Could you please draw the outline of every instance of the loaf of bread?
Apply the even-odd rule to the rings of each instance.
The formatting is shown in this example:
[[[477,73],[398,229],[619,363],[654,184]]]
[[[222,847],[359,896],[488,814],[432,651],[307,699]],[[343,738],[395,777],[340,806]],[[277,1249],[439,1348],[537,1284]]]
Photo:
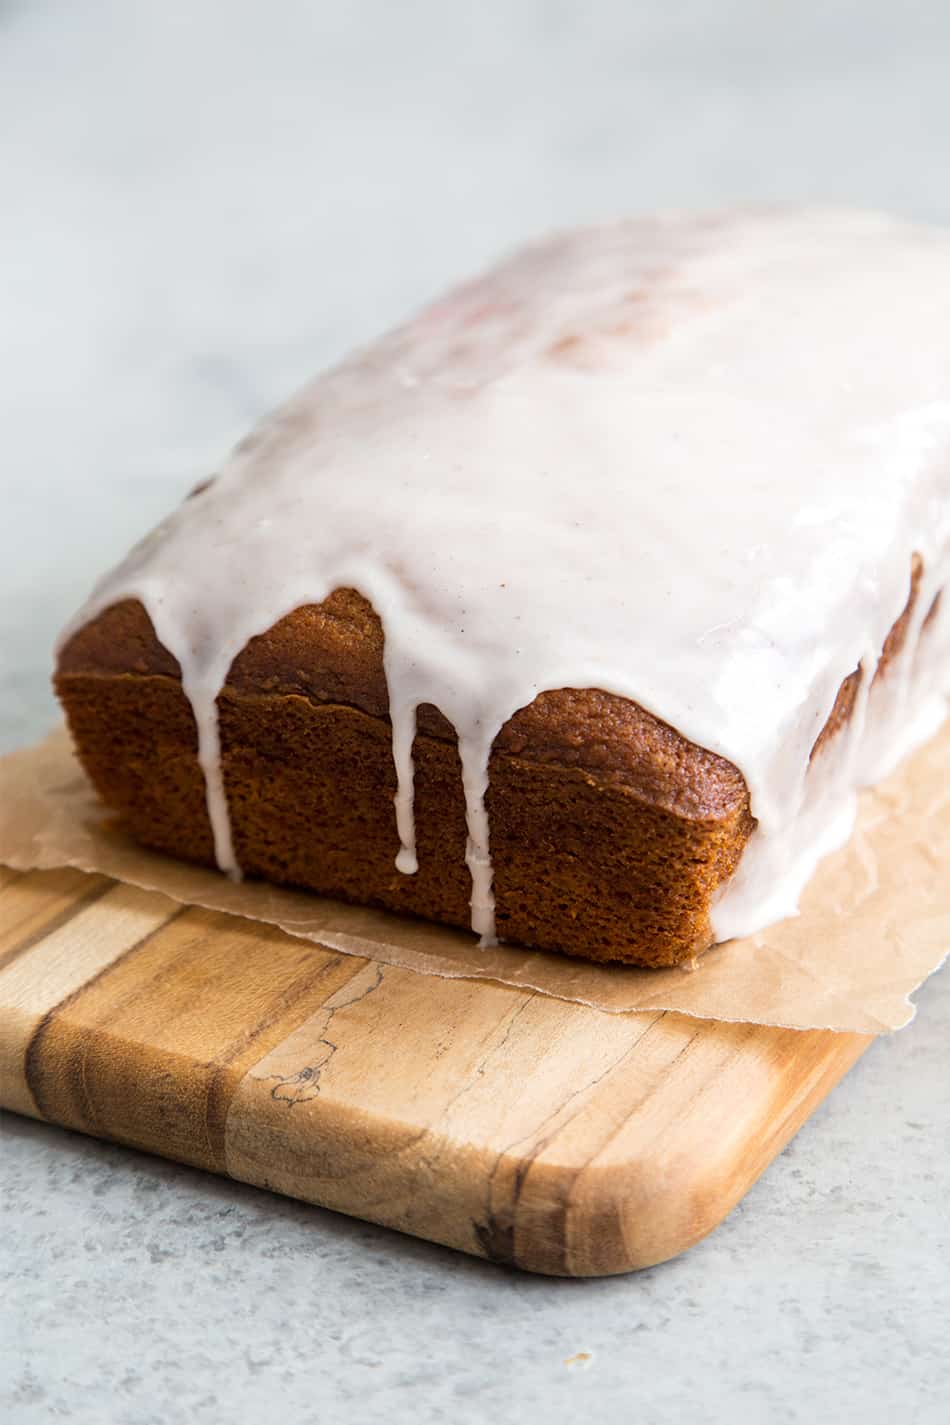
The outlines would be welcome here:
[[[239,447],[231,462],[106,578],[62,637],[55,680],[80,757],[103,799],[142,844],[208,865],[477,930],[483,936],[608,961],[668,966],[789,912],[819,857],[847,835],[856,790],[934,728],[945,708],[948,636],[940,600],[950,545],[950,393],[942,388],[950,356],[950,239],[876,215],[798,210],[641,220],[553,240],[523,253],[318,380]]]

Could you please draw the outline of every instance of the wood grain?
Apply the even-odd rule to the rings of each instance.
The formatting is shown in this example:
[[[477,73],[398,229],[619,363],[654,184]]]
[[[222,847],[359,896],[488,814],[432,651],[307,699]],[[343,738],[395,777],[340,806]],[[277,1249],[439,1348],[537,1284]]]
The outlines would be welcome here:
[[[863,1036],[712,1023],[666,1013],[615,1015],[492,983],[439,979],[316,948],[281,932],[77,872],[0,873],[0,1103],[17,1111],[137,1147],[529,1270],[575,1276],[611,1274],[645,1266],[681,1252],[717,1225],[871,1040]]]

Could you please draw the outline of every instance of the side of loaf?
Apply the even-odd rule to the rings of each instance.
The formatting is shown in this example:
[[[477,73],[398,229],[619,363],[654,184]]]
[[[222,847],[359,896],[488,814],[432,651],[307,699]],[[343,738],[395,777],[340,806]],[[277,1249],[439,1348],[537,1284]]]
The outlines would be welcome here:
[[[628,700],[593,690],[544,693],[505,725],[491,756],[489,798],[497,921],[504,940],[591,957],[660,967],[688,959],[710,944],[709,908],[719,886],[731,875],[753,827],[744,780],[730,763],[693,745]],[[343,589],[319,605],[296,610],[238,656],[219,701],[224,773],[237,855],[246,874],[464,927],[469,923],[470,878],[465,864],[466,829],[461,775],[453,728],[432,706],[421,710],[414,752],[419,870],[409,877],[394,868],[399,844],[393,808],[395,785],[380,622],[360,595]],[[215,858],[192,717],[175,660],[162,648],[140,603],[117,604],[73,637],[62,652],[55,682],[81,759],[103,800],[142,844],[213,866]]]

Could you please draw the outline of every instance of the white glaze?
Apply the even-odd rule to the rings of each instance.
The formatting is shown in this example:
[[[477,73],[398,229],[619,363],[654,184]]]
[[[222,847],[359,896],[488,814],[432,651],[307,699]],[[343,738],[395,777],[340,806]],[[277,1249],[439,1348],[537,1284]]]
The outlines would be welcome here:
[[[346,586],[363,592],[382,617],[396,765],[400,871],[415,870],[411,753],[417,704],[435,703],[458,730],[468,816],[473,928],[489,943],[494,931],[486,792],[489,747],[507,719],[544,689],[597,687],[630,697],[744,772],[758,828],[713,913],[717,939],[750,932],[791,911],[818,858],[849,834],[857,785],[874,779],[943,717],[950,678],[950,597],[927,628],[928,657],[916,656],[922,621],[950,565],[950,234],[873,214],[807,209],[660,216],[559,236],[529,248],[315,381],[242,443],[214,484],[173,514],[99,585],[62,638],[121,598],[139,597],[178,663],[195,714],[219,865],[237,875],[219,757],[215,700],[236,654],[286,613]],[[848,730],[809,765],[810,752],[844,678],[860,663],[871,670],[908,593],[912,551],[926,567],[905,653],[871,692],[868,675]]]

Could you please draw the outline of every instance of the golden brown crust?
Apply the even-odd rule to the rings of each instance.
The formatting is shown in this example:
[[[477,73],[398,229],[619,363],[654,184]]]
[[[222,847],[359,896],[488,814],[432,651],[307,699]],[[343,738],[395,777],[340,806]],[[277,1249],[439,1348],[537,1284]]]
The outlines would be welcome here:
[[[909,594],[903,610],[893,625],[884,643],[875,674],[875,680],[885,675],[890,665],[904,647],[909,629],[911,619],[917,603],[924,567],[922,558],[917,552],[912,555]],[[939,598],[939,594],[927,614],[927,621],[935,612]]]

